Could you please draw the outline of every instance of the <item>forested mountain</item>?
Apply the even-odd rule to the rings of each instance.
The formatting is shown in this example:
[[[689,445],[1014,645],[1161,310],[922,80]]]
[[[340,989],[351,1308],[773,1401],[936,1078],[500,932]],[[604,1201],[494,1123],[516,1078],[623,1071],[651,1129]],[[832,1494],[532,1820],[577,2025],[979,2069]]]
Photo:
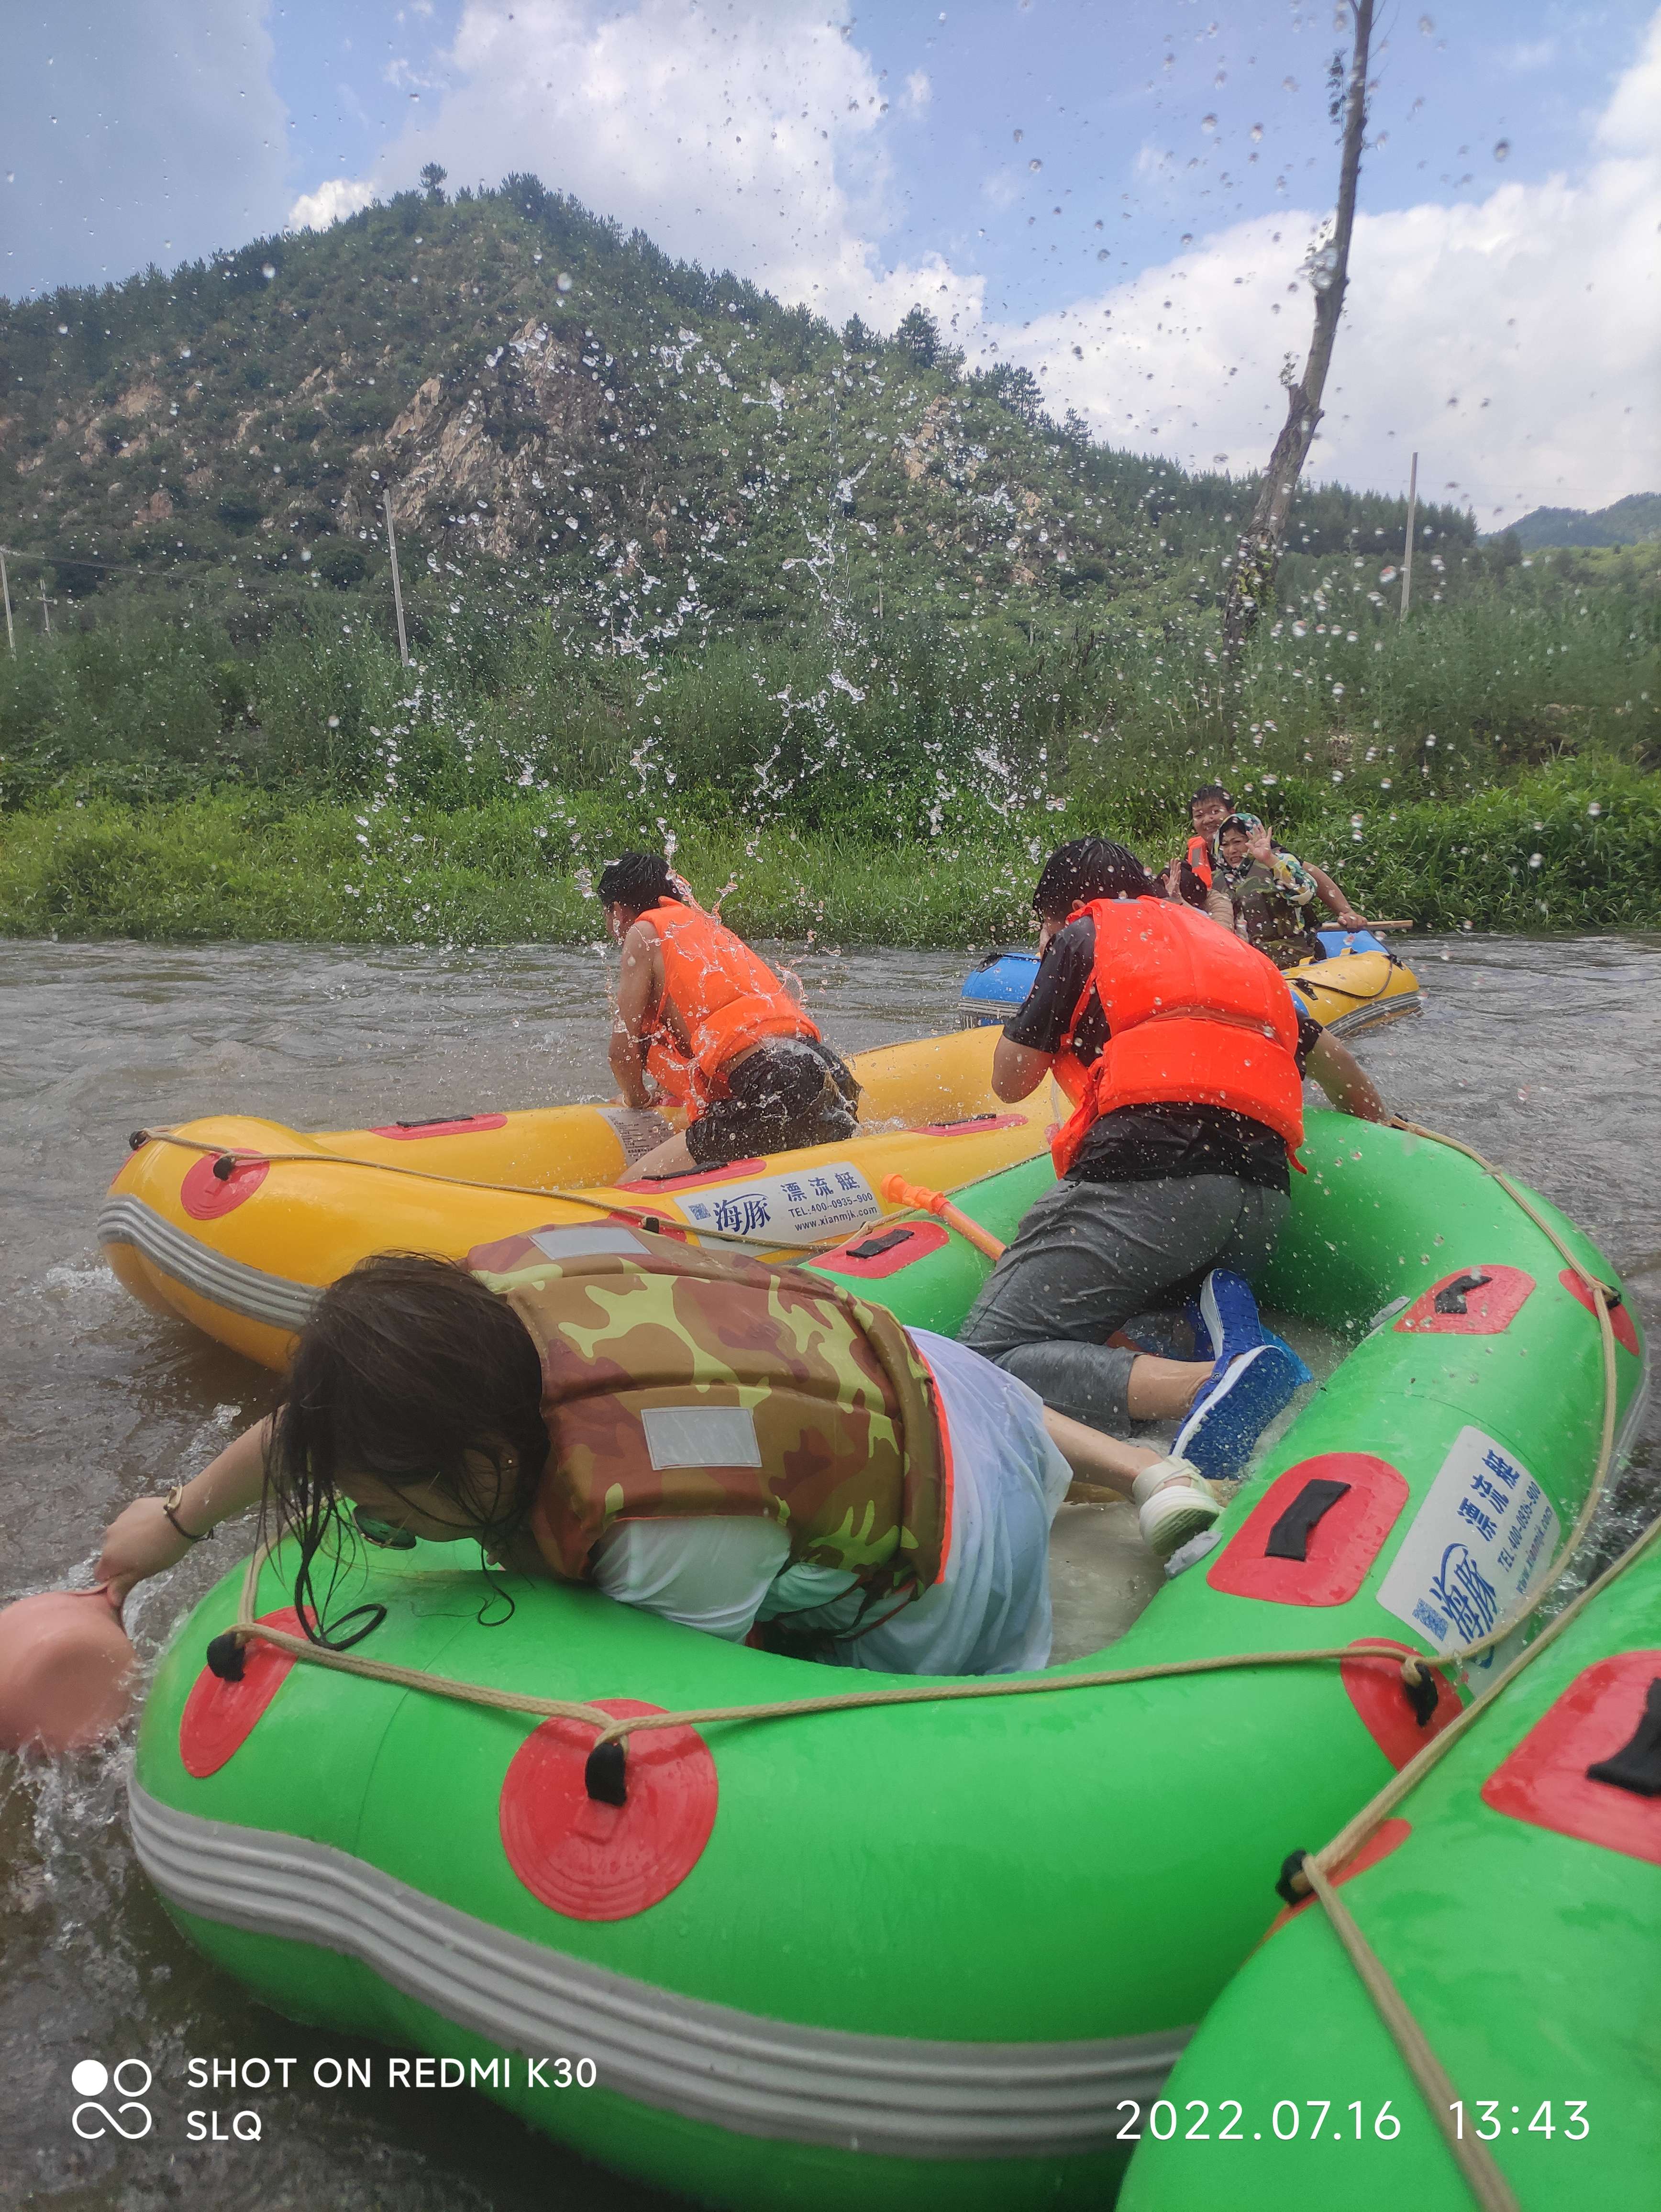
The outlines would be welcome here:
[[[1514,538],[1524,550],[1542,548],[1585,548],[1628,545],[1661,539],[1661,493],[1632,495],[1600,510],[1590,512],[1576,508],[1537,507],[1496,536]]]
[[[119,601],[185,593],[248,642],[287,622],[346,617],[343,598],[386,608],[384,497],[390,496],[413,624],[429,638],[485,589],[493,608],[551,606],[574,633],[662,652],[715,635],[773,635],[911,611],[955,627],[1086,629],[1113,604],[1138,617],[1211,605],[1251,486],[1093,445],[1080,422],[1050,421],[1031,375],[1009,366],[968,376],[921,307],[885,337],[852,322],[842,331],[733,277],[684,264],[521,175],[496,191],[445,198],[441,177],[320,233],[276,236],[175,270],[0,309],[0,544],[41,561],[14,564],[14,590],[55,599],[62,622]],[[1297,509],[1292,544],[1318,554],[1399,549],[1402,501],[1317,489]],[[1470,523],[1454,510],[1421,508],[1424,542],[1470,542]]]

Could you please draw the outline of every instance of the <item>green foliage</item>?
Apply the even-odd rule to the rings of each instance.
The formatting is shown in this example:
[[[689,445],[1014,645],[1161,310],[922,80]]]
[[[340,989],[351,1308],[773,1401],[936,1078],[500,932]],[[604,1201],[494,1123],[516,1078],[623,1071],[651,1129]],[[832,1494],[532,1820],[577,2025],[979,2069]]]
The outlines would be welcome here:
[[[219,795],[134,810],[100,801],[8,819],[0,837],[0,932],[31,935],[453,943],[599,942],[601,919],[582,882],[624,847],[678,830],[677,863],[707,896],[732,883],[722,912],[751,937],[962,947],[1021,941],[1031,933],[1030,891],[1045,851],[1084,823],[1025,814],[969,841],[937,842],[927,855],[836,835],[776,830],[751,836],[693,798],[669,818],[624,804],[518,792],[470,809],[312,805],[289,812],[252,796]],[[1433,928],[1633,927],[1661,924],[1661,794],[1639,774],[1558,764],[1504,790],[1379,812],[1356,843],[1329,791],[1308,783],[1282,790],[1283,820],[1303,854],[1335,871],[1359,903]],[[1129,839],[1156,860],[1178,849],[1184,821],[1179,804],[1139,796],[1132,805],[1089,817],[1090,828]]]

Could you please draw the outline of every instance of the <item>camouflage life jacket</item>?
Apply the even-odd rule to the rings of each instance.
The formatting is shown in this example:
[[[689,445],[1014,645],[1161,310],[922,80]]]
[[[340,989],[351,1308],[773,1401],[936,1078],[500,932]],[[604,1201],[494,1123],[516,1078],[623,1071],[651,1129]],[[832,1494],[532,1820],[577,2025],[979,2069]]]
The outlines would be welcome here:
[[[1305,921],[1303,909],[1284,892],[1268,866],[1253,859],[1243,873],[1227,884],[1234,910],[1236,933],[1283,969],[1323,956],[1321,940]]]
[[[514,1308],[540,1352],[551,1454],[528,1528],[549,1568],[569,1580],[584,1577],[596,1541],[618,1521],[717,1515],[764,1516],[786,1531],[792,1559],[852,1572],[872,1595],[918,1595],[940,1574],[950,1528],[950,1449],[928,1365],[893,1316],[804,1273],[704,1251],[611,1222],[551,1229],[475,1249],[467,1264]]]

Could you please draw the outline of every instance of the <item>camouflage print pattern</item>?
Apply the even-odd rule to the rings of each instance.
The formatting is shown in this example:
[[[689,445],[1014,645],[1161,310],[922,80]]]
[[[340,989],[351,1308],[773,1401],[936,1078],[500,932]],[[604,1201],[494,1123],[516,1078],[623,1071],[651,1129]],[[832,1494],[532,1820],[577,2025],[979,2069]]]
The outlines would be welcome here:
[[[1282,969],[1322,955],[1323,948],[1308,920],[1305,908],[1290,896],[1267,865],[1255,859],[1226,885],[1234,907],[1237,932]]]
[[[599,1537],[618,1519],[719,1514],[761,1515],[787,1532],[793,1559],[854,1572],[872,1593],[919,1592],[939,1578],[949,1522],[947,1448],[927,1365],[894,1317],[800,1271],[707,1252],[611,1226],[601,1231],[547,1231],[543,1251],[528,1237],[480,1249],[469,1261],[522,1319],[542,1357],[551,1460],[529,1526],[548,1565],[563,1577],[581,1579]],[[645,1415],[654,1409],[746,1408],[752,1418],[759,1466],[654,1466]]]

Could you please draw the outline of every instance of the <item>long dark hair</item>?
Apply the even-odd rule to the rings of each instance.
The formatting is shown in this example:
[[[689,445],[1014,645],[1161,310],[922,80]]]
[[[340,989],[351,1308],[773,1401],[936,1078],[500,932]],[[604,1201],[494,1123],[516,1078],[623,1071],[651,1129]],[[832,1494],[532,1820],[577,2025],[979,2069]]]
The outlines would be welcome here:
[[[366,1259],[319,1295],[301,1336],[283,1389],[266,1456],[265,1506],[280,1532],[299,1546],[294,1604],[311,1640],[344,1648],[376,1626],[380,1611],[352,1637],[341,1634],[356,1613],[328,1628],[324,1619],[341,1567],[340,1544],[327,1541],[341,1523],[341,1480],[362,1473],[396,1490],[429,1484],[454,1509],[457,1529],[500,1546],[517,1532],[528,1513],[549,1449],[540,1410],[542,1366],[532,1338],[509,1307],[457,1262],[421,1255],[389,1253]],[[332,1563],[326,1589],[317,1591],[313,1566],[326,1549]],[[494,1470],[494,1480],[468,1464],[468,1454],[480,1455]]]

